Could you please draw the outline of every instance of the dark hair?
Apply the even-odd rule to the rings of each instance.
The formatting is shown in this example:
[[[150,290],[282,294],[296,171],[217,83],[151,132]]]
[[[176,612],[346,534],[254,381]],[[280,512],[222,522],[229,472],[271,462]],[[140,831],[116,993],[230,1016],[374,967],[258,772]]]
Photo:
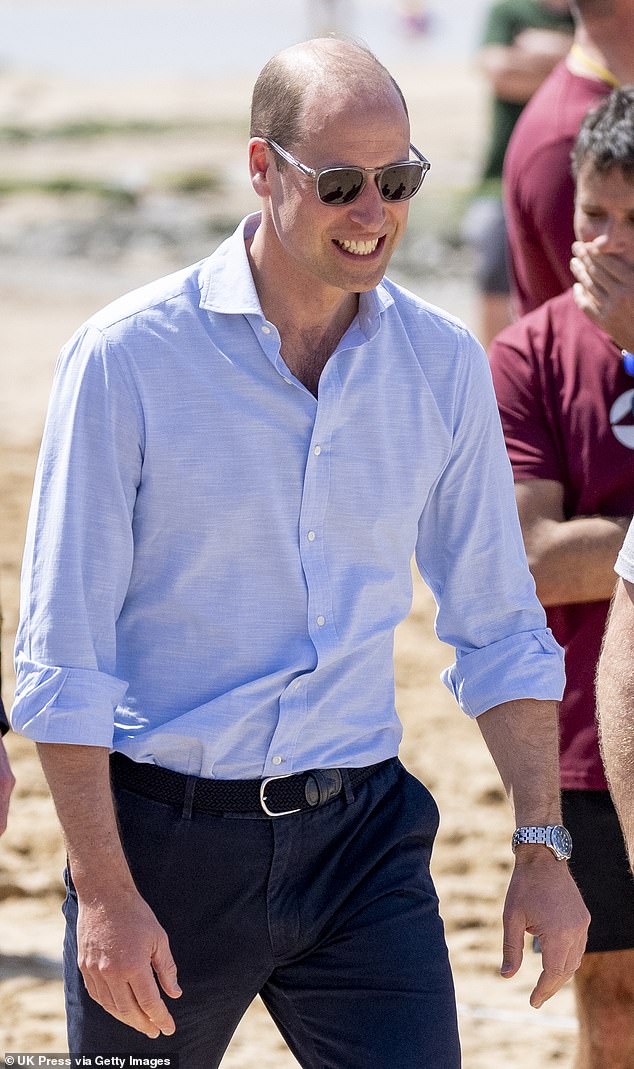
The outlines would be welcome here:
[[[337,76],[346,84],[354,84],[361,70],[370,71],[396,90],[407,117],[408,111],[402,91],[390,73],[370,50],[356,42],[338,38],[326,38],[307,42],[276,54],[266,64],[257,78],[252,95],[250,136],[270,138],[289,150],[301,142],[303,105],[307,89],[325,77],[329,68],[335,68]],[[282,169],[284,162],[276,157],[278,168]],[[340,44],[340,48],[333,50],[332,44]]]
[[[620,169],[628,179],[634,180],[634,86],[625,86],[613,90],[609,96],[596,108],[589,112],[583,120],[572,154],[572,164],[573,174],[575,179],[584,165],[588,162],[598,172],[606,173],[616,167]]]

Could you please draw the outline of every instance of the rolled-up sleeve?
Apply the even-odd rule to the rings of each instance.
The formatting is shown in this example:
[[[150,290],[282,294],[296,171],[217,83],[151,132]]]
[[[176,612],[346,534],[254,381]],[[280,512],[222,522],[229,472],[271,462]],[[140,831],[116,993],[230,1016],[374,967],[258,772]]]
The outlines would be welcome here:
[[[625,540],[616,560],[615,570],[622,578],[631,583],[634,583],[634,520],[631,521]]]
[[[144,443],[142,410],[134,381],[121,354],[115,354],[101,332],[90,325],[80,331],[61,354],[57,367],[37,471],[26,540],[21,589],[21,615],[16,644],[16,696],[11,718],[14,730],[37,741],[111,746],[114,712],[128,685],[116,675],[116,624],[129,584],[133,558],[133,517],[137,491],[140,484]]]
[[[461,363],[453,405],[453,448],[420,520],[416,556],[419,569],[435,596],[438,607],[435,628],[440,639],[456,648],[456,662],[441,676],[465,713],[473,717],[502,702],[523,698],[561,700],[564,686],[563,652],[546,626],[545,614],[535,594],[534,583],[527,564],[515,502],[512,472],[506,453],[488,365],[480,347],[473,341],[465,343],[458,356]]]

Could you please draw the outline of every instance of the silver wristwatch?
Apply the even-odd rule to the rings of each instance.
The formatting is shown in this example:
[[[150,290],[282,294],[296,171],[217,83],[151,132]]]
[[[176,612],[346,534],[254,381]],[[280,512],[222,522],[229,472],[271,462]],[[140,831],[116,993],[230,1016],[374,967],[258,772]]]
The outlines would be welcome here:
[[[512,838],[512,848],[514,852],[518,844],[542,844],[552,851],[557,860],[569,860],[572,853],[572,838],[569,831],[561,825],[550,825],[546,826],[528,826],[518,827],[515,831]]]

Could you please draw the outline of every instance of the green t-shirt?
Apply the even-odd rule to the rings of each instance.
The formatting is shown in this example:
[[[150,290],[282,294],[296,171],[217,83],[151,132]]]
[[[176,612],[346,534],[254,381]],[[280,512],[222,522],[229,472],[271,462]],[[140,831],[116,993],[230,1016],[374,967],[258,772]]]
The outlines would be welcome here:
[[[489,9],[482,42],[483,47],[496,44],[509,46],[522,31],[529,28],[553,30],[568,33],[573,33],[574,23],[570,13],[553,11],[538,0],[499,0]],[[482,177],[484,182],[501,179],[504,155],[515,124],[525,104],[507,101],[494,97],[492,103],[491,132]]]

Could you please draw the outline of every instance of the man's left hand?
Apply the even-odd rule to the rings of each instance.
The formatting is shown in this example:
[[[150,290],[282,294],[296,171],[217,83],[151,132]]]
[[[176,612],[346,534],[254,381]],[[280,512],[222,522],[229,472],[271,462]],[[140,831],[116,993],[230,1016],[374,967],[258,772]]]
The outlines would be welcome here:
[[[584,314],[615,341],[620,348],[634,350],[634,265],[619,255],[603,252],[605,239],[600,237],[591,242],[576,241],[572,247],[573,256],[570,266],[576,281],[573,287],[574,300]]]
[[[590,916],[565,863],[557,860],[541,845],[526,845],[518,847],[515,866],[507,894],[504,910],[504,938],[502,976],[508,979],[516,974],[522,962],[525,932],[538,937],[542,954],[542,971],[530,997],[530,1004],[538,1009],[571,978],[581,962],[585,947]]]

